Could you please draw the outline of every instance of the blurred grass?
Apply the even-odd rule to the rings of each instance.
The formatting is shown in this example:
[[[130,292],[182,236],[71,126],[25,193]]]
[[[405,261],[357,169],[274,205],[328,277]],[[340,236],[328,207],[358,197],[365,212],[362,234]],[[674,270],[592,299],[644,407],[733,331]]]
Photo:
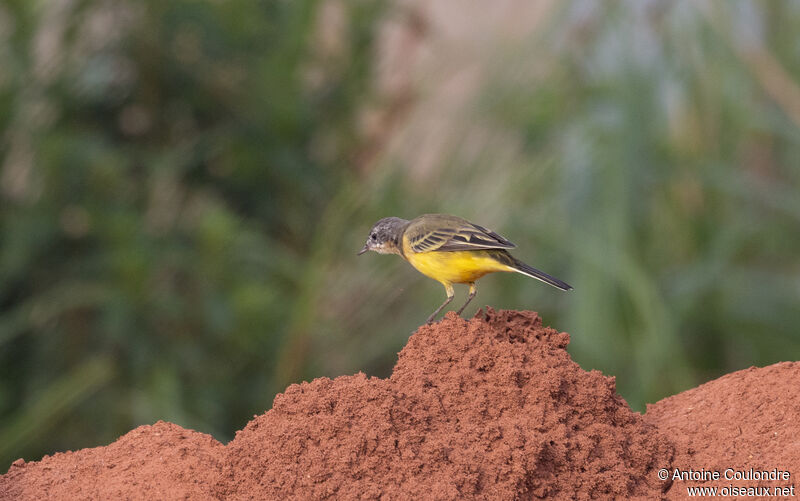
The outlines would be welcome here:
[[[356,255],[372,222],[389,214],[409,218],[425,212],[451,212],[491,227],[519,245],[516,256],[576,286],[566,295],[516,275],[486,277],[468,315],[481,306],[538,310],[546,323],[571,333],[570,353],[584,367],[616,376],[619,389],[634,409],[730,371],[800,357],[800,164],[800,56],[796,41],[800,10],[794,3],[719,2],[503,3],[492,16],[453,5],[323,2],[141,2],[93,0],[52,4],[8,2],[0,6],[0,68],[0,142],[0,472],[15,459],[109,442],[136,425],[165,419],[227,439],[289,382],[357,372],[386,376],[408,336],[444,298],[443,289],[392,256]]]

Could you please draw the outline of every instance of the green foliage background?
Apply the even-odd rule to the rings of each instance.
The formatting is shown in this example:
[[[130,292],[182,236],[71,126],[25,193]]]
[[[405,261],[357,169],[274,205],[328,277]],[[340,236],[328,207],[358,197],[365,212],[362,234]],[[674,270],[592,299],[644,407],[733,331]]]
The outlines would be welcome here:
[[[517,275],[484,278],[470,316],[479,305],[540,311],[547,323],[572,334],[571,354],[584,367],[616,376],[620,392],[635,409],[733,370],[800,358],[800,4],[788,2],[674,2],[558,3],[530,17],[531,25],[516,36],[493,32],[467,46],[441,35],[444,25],[477,21],[468,15],[435,17],[423,8],[364,2],[227,2],[94,0],[47,2],[16,1],[0,5],[0,472],[16,458],[37,459],[46,453],[107,443],[135,426],[164,419],[228,440],[252,415],[270,408],[273,396],[294,381],[361,372],[385,377],[408,336],[445,297],[442,288],[391,256],[355,256],[374,220],[391,214],[409,218],[425,212],[450,212],[492,227],[519,245],[516,256],[575,285],[567,295]],[[431,62],[407,65],[393,91],[380,85],[386,27],[399,27]],[[442,106],[448,95],[462,96],[455,106]]]

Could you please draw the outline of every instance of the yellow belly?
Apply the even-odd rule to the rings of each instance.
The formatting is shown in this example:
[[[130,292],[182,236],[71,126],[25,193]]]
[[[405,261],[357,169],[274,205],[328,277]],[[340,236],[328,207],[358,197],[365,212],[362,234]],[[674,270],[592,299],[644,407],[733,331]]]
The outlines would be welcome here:
[[[409,263],[423,274],[443,283],[470,283],[489,273],[500,271],[512,271],[510,267],[499,262],[490,256],[488,251],[436,251],[419,253],[407,252],[405,256]]]

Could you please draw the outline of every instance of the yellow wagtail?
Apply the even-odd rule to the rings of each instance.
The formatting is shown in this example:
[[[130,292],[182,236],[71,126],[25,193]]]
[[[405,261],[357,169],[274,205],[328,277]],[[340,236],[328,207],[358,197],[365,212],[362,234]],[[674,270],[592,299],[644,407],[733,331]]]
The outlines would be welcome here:
[[[458,311],[459,315],[476,294],[475,281],[489,273],[501,271],[508,272],[517,272],[539,280],[562,290],[572,290],[571,286],[564,282],[530,266],[513,257],[507,250],[517,246],[497,233],[458,217],[444,214],[425,214],[410,221],[395,217],[389,217],[379,220],[372,228],[364,246],[357,254],[360,255],[370,250],[383,254],[399,254],[421,273],[442,283],[446,289],[447,300],[426,319],[430,324],[436,316],[454,297],[453,283],[469,284],[469,295],[464,305]]]

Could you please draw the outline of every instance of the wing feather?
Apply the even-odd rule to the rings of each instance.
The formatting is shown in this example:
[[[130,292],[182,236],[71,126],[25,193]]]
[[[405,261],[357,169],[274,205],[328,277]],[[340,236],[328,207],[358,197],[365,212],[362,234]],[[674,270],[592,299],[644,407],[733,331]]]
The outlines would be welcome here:
[[[460,218],[452,216],[428,215],[420,218],[409,226],[407,233],[408,242],[413,252],[450,251],[497,249],[506,249],[515,248],[514,244],[495,232]]]

